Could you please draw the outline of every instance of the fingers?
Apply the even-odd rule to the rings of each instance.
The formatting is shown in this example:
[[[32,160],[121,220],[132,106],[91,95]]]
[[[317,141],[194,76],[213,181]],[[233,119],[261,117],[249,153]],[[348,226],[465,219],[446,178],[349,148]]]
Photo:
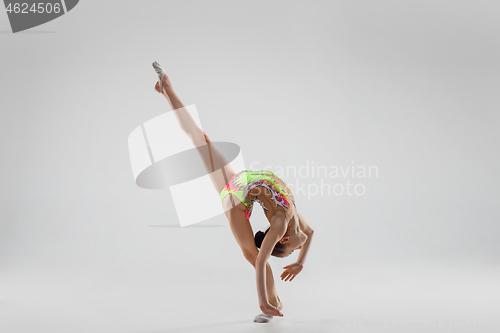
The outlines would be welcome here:
[[[283,317],[283,314],[281,312],[277,311],[271,311],[273,312],[265,313],[271,316],[278,316]]]
[[[302,267],[291,267],[295,265],[296,264],[292,264],[284,267],[286,269],[281,275],[281,280],[288,281],[292,281],[298,273],[299,274],[302,269]]]
[[[270,304],[269,304],[265,306],[261,306],[261,311],[265,313],[266,314],[273,316],[280,316],[282,317],[283,315],[279,310],[272,305]]]
[[[280,312],[276,309],[272,310],[268,310],[268,314],[267,312],[266,314],[274,316],[280,316]]]
[[[273,306],[272,307],[273,309],[272,314],[269,315],[278,316],[282,317],[283,315],[278,309]]]

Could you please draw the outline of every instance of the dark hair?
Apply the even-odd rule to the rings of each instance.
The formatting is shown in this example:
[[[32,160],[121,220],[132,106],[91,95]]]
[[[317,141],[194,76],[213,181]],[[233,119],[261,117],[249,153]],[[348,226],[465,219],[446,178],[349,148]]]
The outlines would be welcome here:
[[[284,252],[285,254],[286,247],[285,245],[279,242],[277,242],[271,254],[272,255],[278,257],[283,257]],[[254,238],[256,247],[260,249],[261,246],[265,236],[266,236],[269,230],[269,228],[264,232],[260,231],[260,230],[256,233]]]

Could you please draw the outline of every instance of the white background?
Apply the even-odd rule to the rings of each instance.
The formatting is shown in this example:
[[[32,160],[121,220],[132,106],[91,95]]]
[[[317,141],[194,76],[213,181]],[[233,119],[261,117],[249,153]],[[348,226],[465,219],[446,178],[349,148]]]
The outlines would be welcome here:
[[[0,331],[5,332],[258,332],[417,331],[498,332],[499,280],[499,144],[500,3],[493,1],[110,1],[85,0],[63,17],[26,31],[12,35],[6,12],[0,13]],[[153,90],[157,77],[150,63],[156,60],[163,65],[184,105],[196,104],[203,127],[212,140],[234,142],[241,146],[247,165],[298,167],[309,164],[328,166],[378,166],[378,177],[350,180],[366,187],[364,196],[295,194],[298,210],[317,231],[302,273],[292,283],[278,280],[283,268],[298,256],[270,260],[286,317],[274,319],[267,327],[251,322],[259,312],[253,267],[245,261],[223,214],[191,228],[180,228],[169,191],[139,189],[134,182],[127,147],[128,134],[140,124],[169,110],[168,102]],[[268,226],[260,207],[254,207],[253,232]],[[302,184],[319,184],[319,178],[300,178]],[[295,184],[295,177],[283,175],[285,182]],[[345,183],[348,179],[328,179],[323,181]]]

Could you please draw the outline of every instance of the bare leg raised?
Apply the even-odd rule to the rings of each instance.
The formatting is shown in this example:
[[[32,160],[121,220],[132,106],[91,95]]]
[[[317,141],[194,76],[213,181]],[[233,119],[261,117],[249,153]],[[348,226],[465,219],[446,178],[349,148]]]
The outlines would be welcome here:
[[[234,174],[234,170],[219,150],[215,148],[206,134],[195,122],[190,113],[186,110],[185,106],[173,89],[172,85],[167,75],[164,75],[162,79],[162,90],[160,93],[160,87],[159,82],[155,85],[155,90],[163,95],[168,101],[182,130],[186,133],[196,147],[204,165],[217,192],[220,193],[225,186]]]

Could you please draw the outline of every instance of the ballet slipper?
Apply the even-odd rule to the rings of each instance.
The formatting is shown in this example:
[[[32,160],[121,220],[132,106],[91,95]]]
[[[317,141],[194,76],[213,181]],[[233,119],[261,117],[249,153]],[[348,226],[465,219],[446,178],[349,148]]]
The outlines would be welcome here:
[[[254,318],[254,322],[261,323],[266,323],[270,322],[273,317],[273,316],[267,314],[261,313]]]
[[[159,83],[160,93],[163,93],[162,86],[163,81],[163,77],[166,73],[162,66],[157,62],[156,61],[152,63],[152,65],[159,77]]]

